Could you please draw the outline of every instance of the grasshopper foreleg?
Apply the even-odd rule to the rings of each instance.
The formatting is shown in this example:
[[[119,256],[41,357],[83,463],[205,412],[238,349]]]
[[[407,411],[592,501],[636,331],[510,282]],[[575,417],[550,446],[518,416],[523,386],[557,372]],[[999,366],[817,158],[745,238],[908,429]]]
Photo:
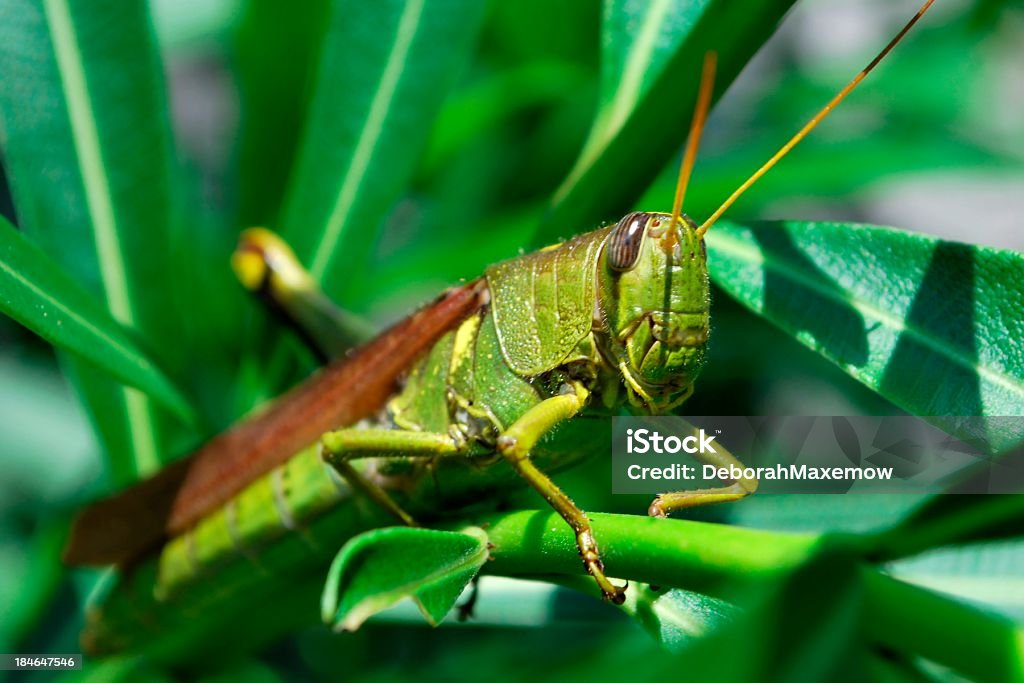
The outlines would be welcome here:
[[[536,467],[530,458],[530,452],[539,439],[557,425],[575,416],[586,404],[588,392],[582,385],[574,384],[571,393],[565,393],[546,399],[529,410],[511,425],[497,440],[497,446],[500,453],[535,490],[540,493],[574,530],[579,551],[587,572],[595,579],[606,598],[616,604],[621,604],[625,598],[625,588],[614,585],[604,573],[604,568],[590,522],[586,515],[549,477]]]
[[[345,429],[325,434],[321,439],[322,457],[352,485],[394,516],[404,525],[417,526],[415,520],[393,500],[391,496],[378,484],[362,474],[351,465],[351,460],[372,457],[421,457],[425,458],[457,454],[461,452],[460,445],[449,435],[435,433],[385,429]]]
[[[649,506],[648,515],[656,517],[665,517],[673,511],[698,506],[739,500],[755,492],[759,481],[755,478],[741,478],[725,486],[710,488],[671,492],[659,494]],[[743,464],[717,441],[715,447],[716,452],[700,452],[693,454],[699,461],[721,468],[737,467],[741,470],[745,469]]]

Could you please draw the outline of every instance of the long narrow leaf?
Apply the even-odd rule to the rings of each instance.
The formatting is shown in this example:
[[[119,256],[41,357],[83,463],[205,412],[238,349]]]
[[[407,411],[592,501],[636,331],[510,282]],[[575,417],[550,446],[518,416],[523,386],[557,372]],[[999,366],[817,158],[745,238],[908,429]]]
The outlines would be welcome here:
[[[115,319],[150,342],[173,340],[178,332],[169,297],[173,286],[167,265],[172,255],[168,231],[174,215],[170,186],[171,148],[160,66],[145,5],[104,0],[80,4],[63,0],[11,0],[0,5],[0,115],[5,136],[5,159],[10,175],[19,223],[38,245],[85,289],[100,298]],[[124,482],[157,468],[167,455],[167,421],[144,394],[111,381],[106,373],[69,358],[66,364],[104,445],[114,479]],[[180,345],[150,343],[148,348],[181,350]]]
[[[696,99],[704,53],[714,49],[720,56],[715,94],[720,95],[773,31],[794,0],[771,0],[767,2],[737,2],[730,0],[613,0],[606,3],[603,27],[602,77],[600,103],[590,135],[572,172],[555,195],[551,209],[534,240],[537,246],[574,232],[592,229],[602,220],[626,211],[682,144]]]
[[[329,295],[347,304],[348,284],[357,277],[386,215],[403,190],[445,95],[473,43],[486,4],[472,0],[384,0],[365,4],[340,0],[332,8],[331,23],[322,47],[320,68],[296,172],[292,177],[282,233]]]
[[[311,78],[325,28],[325,18],[330,4],[328,0],[308,0],[299,12],[287,3],[263,2],[244,2],[233,43],[239,92],[240,126],[237,148],[238,204],[237,222],[241,226],[277,225],[287,180],[292,169],[302,127],[310,98]]]
[[[189,403],[135,341],[132,336],[54,263],[0,218],[0,310],[59,348],[75,353],[110,373],[114,377],[143,391],[190,422],[195,419]]]
[[[894,229],[852,224],[786,222],[753,224],[719,223],[708,234],[709,264],[713,280],[738,301],[775,324],[905,410],[921,416],[1024,416],[1024,359],[1017,346],[1006,341],[1024,337],[1024,254],[956,243]],[[1019,443],[1024,436],[1017,420],[992,420],[986,439],[996,452]]]
[[[872,558],[885,561],[915,555],[936,547],[1024,536],[1024,496],[1013,494],[998,495],[937,495],[928,499],[898,524],[873,536],[865,545]]]

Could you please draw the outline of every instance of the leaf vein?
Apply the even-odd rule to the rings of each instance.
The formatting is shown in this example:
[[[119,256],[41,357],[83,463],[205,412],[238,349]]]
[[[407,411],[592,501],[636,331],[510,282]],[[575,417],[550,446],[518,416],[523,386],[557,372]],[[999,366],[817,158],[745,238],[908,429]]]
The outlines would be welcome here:
[[[45,0],[45,12],[53,40],[54,52],[62,85],[97,251],[105,298],[114,318],[130,327],[134,327],[134,315],[128,287],[109,179],[104,166],[95,116],[89,97],[87,79],[70,9],[66,0]],[[148,399],[142,394],[126,388],[122,388],[129,420],[129,428],[136,468],[140,473],[154,470],[159,466],[152,414]]]
[[[387,59],[381,79],[372,101],[366,122],[360,134],[347,172],[315,253],[310,270],[315,279],[322,280],[329,266],[353,205],[363,182],[399,82],[409,50],[418,30],[425,0],[410,0],[406,5],[400,18],[395,40]]]

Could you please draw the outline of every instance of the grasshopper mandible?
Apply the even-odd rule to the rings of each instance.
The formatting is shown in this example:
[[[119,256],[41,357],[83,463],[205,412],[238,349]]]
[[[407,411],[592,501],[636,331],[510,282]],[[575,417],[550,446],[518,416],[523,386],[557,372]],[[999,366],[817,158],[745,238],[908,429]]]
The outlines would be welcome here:
[[[72,563],[133,565],[149,560],[156,574],[146,610],[154,609],[235,557],[255,555],[289,531],[301,532],[358,492],[403,524],[414,524],[448,502],[470,500],[517,477],[538,491],[574,530],[582,563],[608,601],[622,603],[625,589],[607,577],[588,517],[545,473],[587,454],[594,431],[586,418],[611,414],[625,403],[648,414],[670,411],[690,397],[704,362],[710,329],[710,291],[704,234],[737,198],[813,129],[888,53],[932,5],[929,0],[876,58],[700,225],[680,212],[711,98],[716,57],[708,53],[671,213],[633,212],[615,224],[489,268],[483,277],[453,290],[274,402],[268,410],[218,436],[192,456],[129,490],[88,507],[78,519],[65,556]],[[315,324],[308,336],[322,340],[335,315],[285,246],[266,230],[247,231],[234,261],[244,284],[269,296],[299,325]],[[131,642],[130,625],[118,622],[117,603],[139,598],[126,589],[112,594],[93,616],[84,637],[89,651],[114,651]],[[757,480],[738,480],[713,489],[664,493],[653,500],[648,513],[663,516],[685,507],[741,499],[756,490]],[[702,456],[717,466],[740,465],[724,448]]]

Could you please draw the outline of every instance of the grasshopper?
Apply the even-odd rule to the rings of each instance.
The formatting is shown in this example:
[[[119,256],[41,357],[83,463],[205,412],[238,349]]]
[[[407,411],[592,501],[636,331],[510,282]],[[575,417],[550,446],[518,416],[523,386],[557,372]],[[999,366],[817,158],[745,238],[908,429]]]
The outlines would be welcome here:
[[[183,602],[214,573],[247,561],[259,572],[235,571],[236,588],[272,566],[270,549],[287,537],[298,538],[318,557],[361,528],[394,521],[412,526],[449,507],[486,498],[518,479],[535,489],[573,529],[584,568],[610,602],[623,603],[626,588],[607,576],[588,516],[550,479],[548,472],[575,462],[594,448],[594,419],[614,414],[625,404],[640,412],[664,414],[690,398],[704,363],[710,330],[710,288],[704,235],[729,206],[817,125],[877,65],[931,6],[929,0],[877,57],[700,225],[681,211],[711,98],[716,56],[708,53],[671,213],[633,212],[607,227],[488,268],[482,278],[457,287],[275,401],[269,408],[212,440],[194,454],[135,487],[85,509],[77,519],[65,558],[75,564],[121,564],[125,578],[91,611],[83,640],[87,651],[101,653],[130,647],[141,630],[159,630],[167,609]],[[332,308],[284,244],[266,230],[246,231],[234,261],[243,285],[266,296],[330,355],[334,329],[352,325]],[[691,506],[738,500],[756,491],[757,480],[740,479],[716,488],[663,493],[650,504],[649,515],[663,516]],[[723,448],[698,456],[719,467],[743,466]],[[369,514],[359,512],[355,493],[376,506]],[[192,606],[210,604],[208,596],[192,601]]]

